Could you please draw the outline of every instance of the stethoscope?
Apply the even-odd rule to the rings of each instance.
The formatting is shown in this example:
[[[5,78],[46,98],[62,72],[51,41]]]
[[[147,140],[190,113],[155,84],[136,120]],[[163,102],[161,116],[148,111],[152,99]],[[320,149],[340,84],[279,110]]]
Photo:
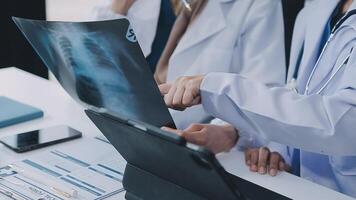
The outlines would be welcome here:
[[[309,91],[309,87],[312,79],[318,66],[320,62],[322,57],[324,54],[330,43],[333,39],[335,35],[340,29],[339,29],[348,18],[354,15],[356,15],[356,10],[351,10],[343,17],[338,21],[332,30],[330,36],[324,46],[321,52],[315,65],[314,66],[305,86],[304,95],[307,95]],[[335,71],[329,78],[322,87],[318,90],[316,94],[320,94],[327,86],[333,79],[340,70],[343,67],[347,64],[351,56],[353,49],[354,48],[352,48],[349,53],[343,61],[336,69]],[[303,43],[301,52],[299,53],[296,68],[293,74],[293,78],[291,80],[288,84],[287,87],[296,91],[296,81],[301,62],[302,57],[304,50],[304,43]]]

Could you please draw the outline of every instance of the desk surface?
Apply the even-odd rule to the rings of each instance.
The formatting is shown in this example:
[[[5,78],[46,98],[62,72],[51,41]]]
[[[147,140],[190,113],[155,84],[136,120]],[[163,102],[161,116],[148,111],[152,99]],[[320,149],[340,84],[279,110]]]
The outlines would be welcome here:
[[[83,132],[84,137],[91,137],[101,135],[100,131],[93,124],[86,116],[82,107],[71,99],[59,85],[54,82],[43,79],[15,68],[6,68],[0,70],[0,94],[40,108],[44,111],[44,118],[27,122],[6,128],[0,129],[1,136],[9,135],[22,132],[62,124],[71,126]],[[244,163],[243,153],[236,151],[225,154],[220,154],[218,158],[227,171],[240,177],[269,189],[275,191],[293,199],[305,200],[309,199],[313,200],[318,199],[329,200],[353,199],[351,198],[326,188],[287,173],[282,173],[275,177],[264,176],[249,172]],[[37,150],[22,154],[16,154],[2,145],[0,147],[0,167],[16,161],[21,160],[28,156],[35,154],[44,150]],[[124,193],[121,194],[109,199],[124,199]],[[72,144],[79,141],[71,141]],[[46,150],[54,147],[47,147]],[[66,145],[65,143],[58,145]]]

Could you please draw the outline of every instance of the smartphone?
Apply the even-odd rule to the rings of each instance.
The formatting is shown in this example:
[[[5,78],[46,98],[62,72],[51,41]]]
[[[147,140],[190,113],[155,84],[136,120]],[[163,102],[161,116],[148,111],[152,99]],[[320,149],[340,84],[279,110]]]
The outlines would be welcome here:
[[[1,138],[0,142],[17,153],[21,153],[41,148],[60,143],[82,137],[82,133],[70,127],[66,126],[56,126],[52,127],[18,134]]]

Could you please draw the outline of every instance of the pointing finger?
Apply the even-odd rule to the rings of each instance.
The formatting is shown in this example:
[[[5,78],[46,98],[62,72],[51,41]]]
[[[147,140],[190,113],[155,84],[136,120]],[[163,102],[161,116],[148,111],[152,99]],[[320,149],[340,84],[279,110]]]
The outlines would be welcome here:
[[[165,84],[161,84],[158,86],[160,91],[162,95],[164,95],[168,93],[172,85],[171,83],[163,83]]]
[[[167,127],[162,127],[161,129],[168,132],[174,133],[180,136],[184,135],[183,134],[183,131],[175,129],[174,129]]]

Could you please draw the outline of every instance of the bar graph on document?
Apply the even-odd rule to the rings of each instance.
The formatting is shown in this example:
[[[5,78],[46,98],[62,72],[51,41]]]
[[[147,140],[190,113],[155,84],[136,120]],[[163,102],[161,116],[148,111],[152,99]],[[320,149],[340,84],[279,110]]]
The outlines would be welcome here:
[[[102,200],[124,191],[122,184],[123,174],[126,162],[109,143],[100,138],[92,139],[83,138],[79,143],[70,144],[61,148],[44,152],[8,166],[0,168],[0,195],[6,196],[10,199],[29,200],[65,200],[69,199],[88,200]]]

